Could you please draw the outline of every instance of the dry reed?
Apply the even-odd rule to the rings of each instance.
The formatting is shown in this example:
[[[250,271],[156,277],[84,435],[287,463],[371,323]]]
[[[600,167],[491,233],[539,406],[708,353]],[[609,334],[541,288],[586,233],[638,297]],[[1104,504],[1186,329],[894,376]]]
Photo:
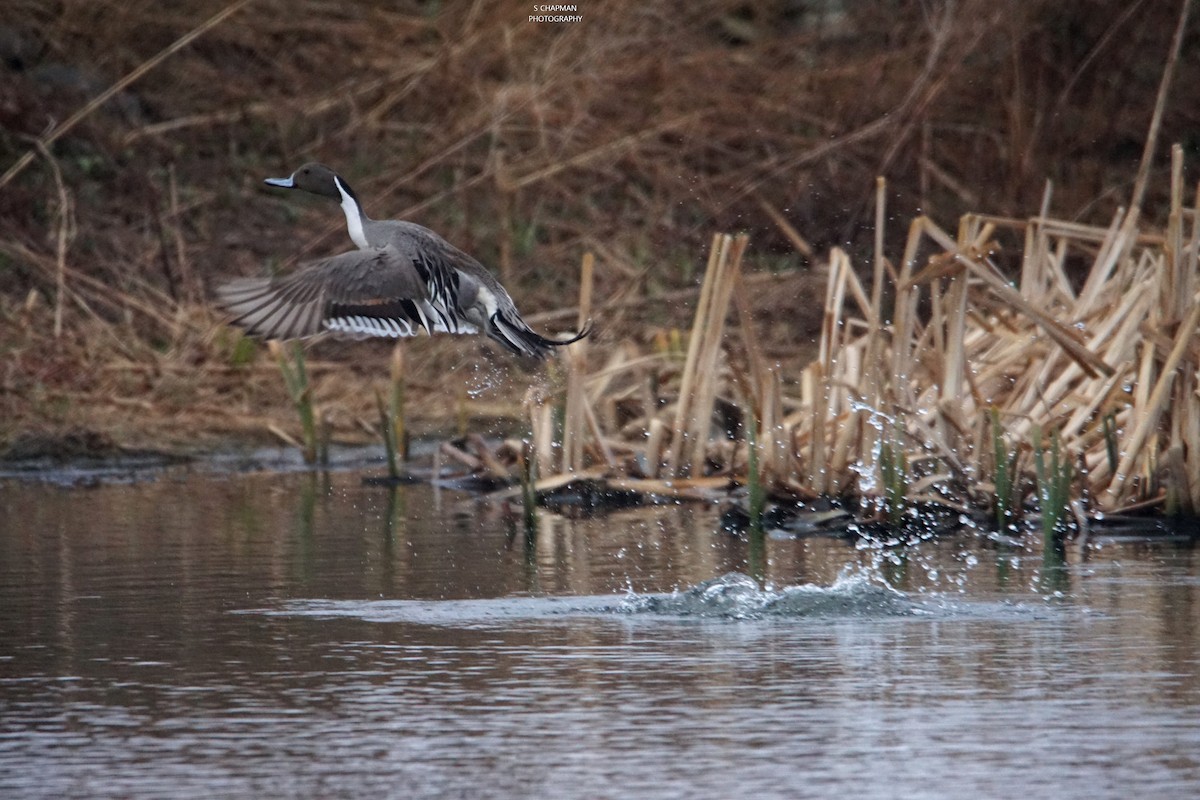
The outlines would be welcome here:
[[[1200,207],[1184,207],[1179,148],[1175,149],[1171,216],[1166,236],[1141,229],[1135,209],[1120,212],[1106,228],[1050,218],[1044,209],[1028,221],[968,213],[953,237],[926,217],[913,219],[897,273],[888,269],[880,240],[869,290],[861,284],[848,254],[836,249],[830,254],[822,331],[816,359],[789,380],[769,364],[740,301],[740,349],[725,337],[724,327],[747,243],[745,237],[714,236],[682,367],[670,348],[645,356],[629,350],[587,379],[587,407],[637,402],[636,385],[671,386],[667,408],[644,404],[638,421],[611,433],[596,432],[617,455],[594,465],[617,477],[614,461],[641,465],[643,491],[655,494],[677,477],[728,476],[747,481],[747,469],[763,473],[777,496],[841,495],[859,498],[865,514],[882,508],[895,522],[904,503],[933,503],[960,508],[991,508],[1000,522],[1010,519],[1027,499],[1058,521],[1069,507],[1084,515],[1160,507],[1187,514],[1200,507],[1200,402],[1195,385],[1200,362],[1200,300],[1195,283]],[[738,406],[746,449],[717,428],[716,399]],[[1003,239],[1021,242],[1020,275],[1011,285],[995,262]],[[1074,276],[1066,265],[1090,257],[1091,267]],[[1043,430],[1053,445],[1049,468],[1043,463]],[[1041,486],[1039,498],[1020,493]]]

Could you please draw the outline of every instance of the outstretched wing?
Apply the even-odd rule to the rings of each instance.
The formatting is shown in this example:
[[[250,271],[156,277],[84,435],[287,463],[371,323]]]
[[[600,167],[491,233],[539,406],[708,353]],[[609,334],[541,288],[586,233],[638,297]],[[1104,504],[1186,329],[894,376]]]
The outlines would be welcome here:
[[[230,313],[232,323],[244,328],[249,334],[270,339],[289,339],[315,335],[325,329],[353,334],[392,337],[416,335],[422,327],[431,332],[469,333],[475,331],[430,301],[426,282],[410,256],[391,245],[381,248],[353,251],[304,265],[293,274],[279,278],[248,278],[231,281],[218,289],[219,303]]]

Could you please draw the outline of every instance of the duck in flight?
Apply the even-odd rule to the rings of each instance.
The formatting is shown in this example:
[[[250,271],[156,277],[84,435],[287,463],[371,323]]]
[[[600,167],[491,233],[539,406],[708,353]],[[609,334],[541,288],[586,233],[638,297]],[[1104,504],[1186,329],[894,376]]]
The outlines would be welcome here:
[[[552,349],[580,340],[591,332],[590,324],[567,340],[548,339],[533,331],[522,318],[508,292],[488,269],[434,232],[413,222],[367,218],[353,189],[341,176],[320,163],[307,163],[286,178],[266,179],[267,185],[305,191],[338,200],[345,215],[350,237],[359,249],[304,264],[292,274],[270,278],[243,278],[228,282],[216,290],[220,304],[230,314],[232,323],[265,340],[309,337],[326,330],[363,336],[396,337],[414,336],[423,328],[427,333],[484,334],[518,355],[544,358]]]

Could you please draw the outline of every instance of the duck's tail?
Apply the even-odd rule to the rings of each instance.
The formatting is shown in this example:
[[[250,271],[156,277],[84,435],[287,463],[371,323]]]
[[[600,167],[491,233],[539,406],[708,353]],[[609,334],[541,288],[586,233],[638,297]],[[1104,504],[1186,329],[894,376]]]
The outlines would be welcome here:
[[[534,331],[517,315],[509,316],[497,310],[491,317],[488,333],[495,340],[516,354],[529,356],[538,359],[543,359],[555,348],[571,344],[584,338],[592,332],[593,326],[590,320],[578,333],[567,339],[550,339],[542,336]]]

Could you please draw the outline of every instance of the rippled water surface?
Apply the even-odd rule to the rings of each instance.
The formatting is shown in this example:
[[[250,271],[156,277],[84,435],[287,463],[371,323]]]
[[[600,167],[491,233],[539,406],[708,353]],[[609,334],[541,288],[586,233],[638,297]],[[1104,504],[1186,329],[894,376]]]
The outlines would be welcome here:
[[[771,540],[756,547],[718,532],[716,509],[694,506],[635,510],[584,522],[543,515],[536,536],[525,535],[519,510],[483,506],[465,495],[422,487],[370,488],[353,473],[204,475],[178,472],[141,482],[76,489],[0,481],[0,798],[721,798],[1200,797],[1200,573],[1192,546],[1178,542],[1111,542],[1069,555],[1066,570],[1044,569],[1039,549],[1003,548],[970,531],[923,543],[890,558],[837,539]]]

